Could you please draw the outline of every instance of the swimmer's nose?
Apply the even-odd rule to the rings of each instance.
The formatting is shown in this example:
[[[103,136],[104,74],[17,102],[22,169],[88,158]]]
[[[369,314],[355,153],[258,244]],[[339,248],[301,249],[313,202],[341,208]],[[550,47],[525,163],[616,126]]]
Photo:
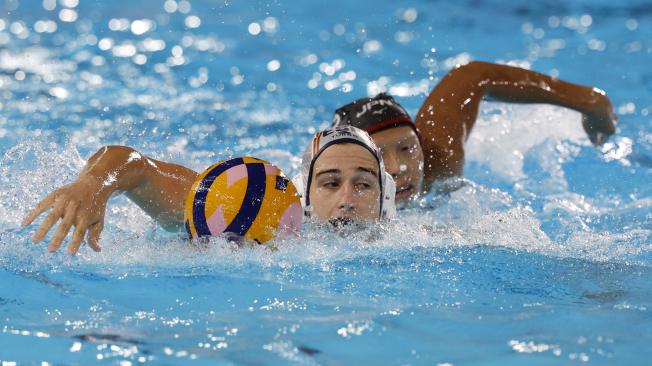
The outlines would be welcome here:
[[[355,210],[355,196],[354,192],[355,188],[349,184],[345,184],[340,191],[339,201],[337,207],[341,212],[349,212]]]
[[[354,210],[354,205],[349,202],[345,202],[341,203],[339,207],[338,207],[340,211],[345,212],[350,212]]]
[[[401,165],[396,155],[397,154],[388,153],[390,154],[385,154],[383,157],[384,162],[386,171],[395,179],[404,171],[401,169]]]

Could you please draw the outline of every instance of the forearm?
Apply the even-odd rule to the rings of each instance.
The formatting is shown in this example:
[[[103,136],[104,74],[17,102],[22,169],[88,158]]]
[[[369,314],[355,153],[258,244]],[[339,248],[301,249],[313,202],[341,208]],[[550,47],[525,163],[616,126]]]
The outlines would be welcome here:
[[[107,200],[110,195],[117,191],[122,191],[135,203],[162,226],[167,229],[177,229],[183,226],[183,213],[185,196],[198,173],[179,165],[158,161],[144,156],[132,148],[120,146],[109,146],[101,149],[91,157],[80,176],[80,180],[95,181],[98,197]]]
[[[576,110],[583,113],[590,112],[593,107],[603,99],[605,94],[601,89],[575,84],[554,78],[544,74],[516,67],[480,62],[475,62],[468,65],[465,72],[471,77],[478,86],[477,91],[484,96],[511,103],[543,103],[557,105]]]
[[[101,194],[108,197],[116,191],[127,191],[141,184],[145,178],[147,166],[139,153],[132,148],[120,146],[105,146],[90,157],[86,165],[80,174],[80,180],[95,181],[97,184],[96,190]]]
[[[160,161],[143,156],[147,167],[145,171],[145,179],[138,185],[126,192],[128,197],[157,221],[163,227],[167,230],[178,230],[183,229],[184,225],[183,219],[186,195],[199,174],[192,170],[177,164]]]

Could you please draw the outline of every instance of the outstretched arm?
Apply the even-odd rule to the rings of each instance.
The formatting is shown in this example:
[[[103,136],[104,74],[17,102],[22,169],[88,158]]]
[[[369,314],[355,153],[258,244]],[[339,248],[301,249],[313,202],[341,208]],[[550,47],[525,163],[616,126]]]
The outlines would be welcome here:
[[[40,242],[55,224],[61,221],[48,248],[52,252],[57,250],[73,225],[75,229],[68,248],[69,254],[76,254],[86,234],[90,246],[97,251],[101,250],[98,241],[103,227],[105,210],[108,199],[115,191],[123,191],[134,202],[166,229],[176,229],[183,226],[184,201],[187,193],[198,174],[191,170],[182,166],[158,161],[142,155],[132,148],[119,146],[108,146],[101,149],[90,158],[76,181],[55,190],[40,202],[24,219],[22,225],[28,225],[43,212],[51,209],[49,214],[35,233],[32,240],[36,243]]]
[[[420,134],[425,160],[425,180],[428,185],[438,179],[456,176],[462,176],[464,163],[464,144],[476,121],[480,103],[484,97],[489,97],[502,101],[517,103],[547,103],[573,109],[583,114],[583,126],[593,144],[602,144],[607,137],[615,132],[616,119],[609,99],[604,92],[599,89],[565,82],[540,73],[520,68],[482,62],[472,62],[449,72],[431,92],[417,114],[415,122]]]

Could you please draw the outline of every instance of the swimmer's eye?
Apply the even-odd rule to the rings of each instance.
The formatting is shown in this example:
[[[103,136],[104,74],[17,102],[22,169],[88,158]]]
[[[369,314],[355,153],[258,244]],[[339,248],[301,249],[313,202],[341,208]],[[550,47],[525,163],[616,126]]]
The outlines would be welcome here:
[[[338,188],[339,186],[339,182],[335,181],[328,181],[320,184],[322,187],[331,189]]]
[[[409,146],[403,146],[400,148],[400,152],[406,152],[412,154],[416,151],[416,145],[413,145]]]
[[[372,185],[366,182],[360,182],[355,184],[355,188],[360,191],[365,190],[372,188]]]

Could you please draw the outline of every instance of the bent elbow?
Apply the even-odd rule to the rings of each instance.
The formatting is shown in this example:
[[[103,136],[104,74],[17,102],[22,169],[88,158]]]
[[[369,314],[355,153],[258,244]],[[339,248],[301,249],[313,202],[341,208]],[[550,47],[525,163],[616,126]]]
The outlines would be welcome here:
[[[105,151],[111,153],[116,153],[129,154],[134,152],[138,152],[133,148],[128,146],[116,145],[106,145],[101,148],[100,151]]]

